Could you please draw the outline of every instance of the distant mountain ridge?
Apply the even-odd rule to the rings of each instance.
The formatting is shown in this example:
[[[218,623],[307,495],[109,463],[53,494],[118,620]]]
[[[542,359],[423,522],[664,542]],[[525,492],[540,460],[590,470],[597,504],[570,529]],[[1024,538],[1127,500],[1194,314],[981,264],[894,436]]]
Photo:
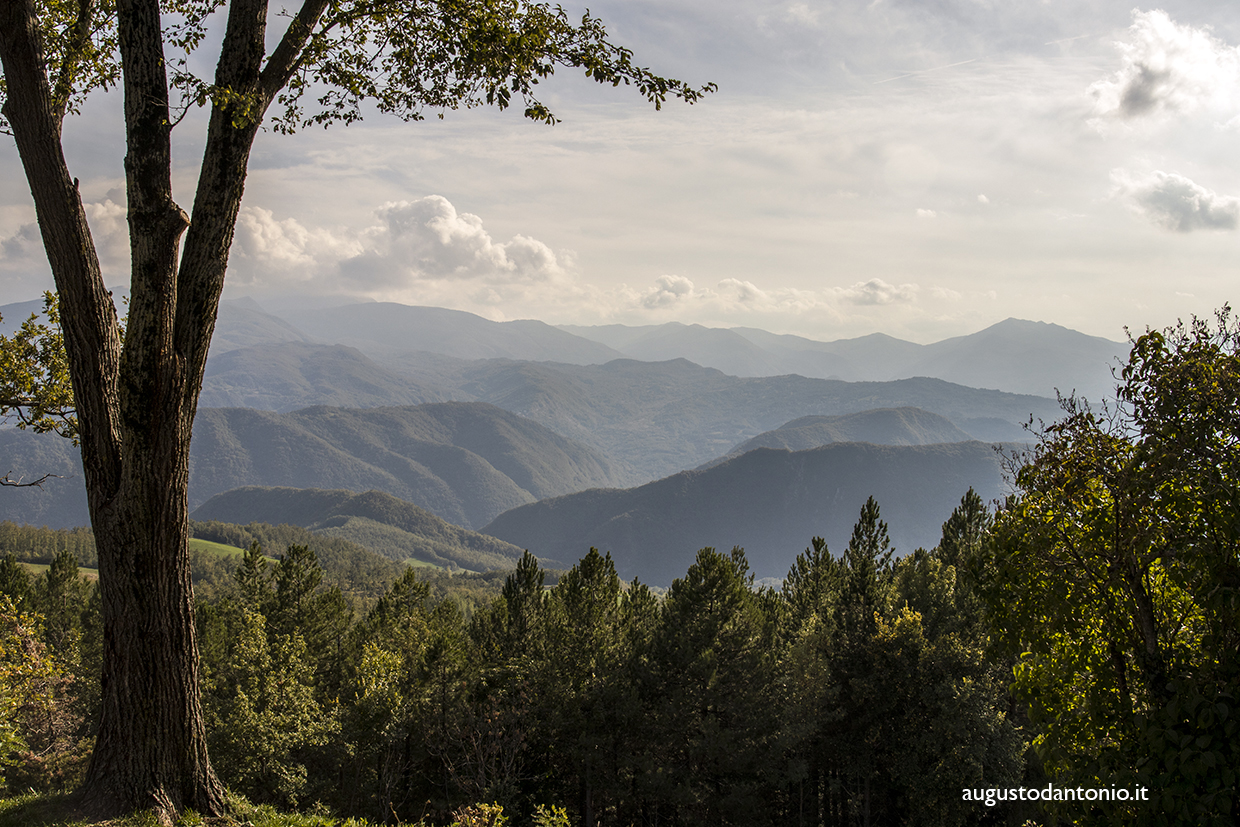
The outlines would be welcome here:
[[[318,405],[365,408],[369,407],[410,405],[449,401],[460,396],[450,390],[415,381],[383,367],[356,349],[342,345],[327,345],[288,341],[239,347],[209,358],[199,403],[201,407],[245,407],[286,412]]]
[[[371,302],[288,314],[287,319],[302,329],[330,332],[319,338],[356,347],[371,356],[388,358],[417,351],[429,351],[464,359],[504,358],[534,361],[553,361],[577,364],[601,363],[622,357],[621,353],[584,337],[579,337],[537,320],[494,322],[468,312],[432,307],[414,306],[385,302]]]
[[[972,387],[1046,396],[1075,391],[1095,400],[1109,395],[1113,387],[1111,368],[1128,353],[1128,344],[1087,335],[1053,324],[1010,318],[976,333],[922,346],[878,333],[846,340],[823,341],[743,327],[727,329],[675,323],[638,327],[561,325],[560,329],[604,344],[632,358],[653,362],[682,357],[736,376],[767,376],[794,373],[808,377],[857,381],[885,381],[925,376]]]
[[[500,359],[598,366],[622,357],[657,363],[681,358],[738,377],[764,377],[788,374],[847,381],[889,381],[919,377],[937,378],[970,387],[1049,397],[1074,391],[1093,400],[1109,397],[1114,385],[1111,370],[1128,353],[1128,344],[1088,335],[1053,324],[1009,318],[977,332],[922,346],[878,333],[851,339],[824,341],[744,327],[716,328],[674,322],[658,325],[551,325],[535,320],[495,322],[465,311],[375,301],[271,315],[249,298],[222,301],[212,349],[214,359],[241,348],[279,343],[346,345],[387,366],[409,363],[420,353],[435,353],[463,360]],[[11,329],[42,304],[35,300],[0,307],[1,329]],[[422,390],[419,399],[431,402],[437,391]]]
[[[856,383],[791,376],[739,378],[681,360],[658,363],[618,360],[599,366],[517,363],[495,360],[457,364],[453,381],[474,395],[597,449],[630,468],[637,481],[650,481],[714,460],[739,443],[805,415],[836,416],[875,409],[915,407],[945,418],[972,438],[990,442],[1023,441],[1027,435],[1022,426],[1031,416],[1049,421],[1059,418],[1060,409],[1053,399],[968,388],[931,378]],[[431,374],[440,382],[450,372],[441,365]]]
[[[743,546],[757,577],[784,577],[796,556],[814,536],[823,536],[836,554],[845,548],[862,504],[872,494],[878,501],[899,555],[936,543],[941,527],[970,486],[987,501],[1005,494],[1000,458],[993,445],[975,442],[916,446],[884,446],[860,443],[836,443],[801,452],[759,448],[705,470],[687,471],[632,489],[592,490],[545,500],[505,512],[481,530],[538,554],[571,561],[593,546],[611,553],[621,576],[664,586],[683,574],[699,548]]]
[[[531,421],[485,403],[457,402],[416,406],[366,409],[317,407],[286,413],[240,408],[199,408],[189,460],[191,510],[216,494],[244,485],[344,489],[356,491],[380,490],[420,506],[450,522],[467,528],[481,525],[514,506],[585,488],[624,484],[625,477],[600,453]],[[63,475],[38,489],[16,489],[0,499],[0,519],[62,527],[88,524],[80,461],[68,439],[13,430],[0,430],[0,447],[12,472],[30,478],[48,470]]]
[[[739,444],[724,456],[702,467],[709,467],[761,447],[783,449],[793,451],[806,450],[837,442],[864,442],[887,445],[922,445],[971,441],[972,437],[944,418],[916,407],[876,409],[838,416],[809,416],[796,419]]]

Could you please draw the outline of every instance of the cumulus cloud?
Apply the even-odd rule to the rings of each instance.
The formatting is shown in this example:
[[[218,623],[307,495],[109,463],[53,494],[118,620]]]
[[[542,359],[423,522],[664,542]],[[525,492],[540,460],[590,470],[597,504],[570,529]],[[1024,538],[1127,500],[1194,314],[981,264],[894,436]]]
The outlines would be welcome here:
[[[693,296],[695,292],[693,282],[687,278],[675,275],[665,275],[658,277],[655,281],[655,286],[646,292],[641,299],[642,306],[649,309],[669,307]]]
[[[559,273],[561,269],[555,254],[546,244],[521,234],[504,243],[497,243],[484,228],[480,217],[467,213],[459,213],[447,199],[435,194],[413,201],[405,201],[386,204],[378,212],[382,228],[372,236],[375,249],[389,264],[396,263],[402,274],[420,277],[462,279],[484,278],[521,281],[542,280]]]
[[[88,221],[98,257],[105,275],[127,275],[129,260],[129,248],[128,229],[125,206],[113,200],[109,192],[109,197],[97,202],[88,202],[83,205]],[[20,226],[14,234],[0,240],[0,262],[27,267],[35,263],[40,267],[46,267],[46,258],[41,234],[35,221]]]
[[[419,199],[386,203],[375,212],[376,223],[359,231],[308,228],[293,218],[277,219],[270,210],[245,207],[239,219],[234,250],[234,275],[238,283],[267,287],[289,282],[389,298],[393,292],[453,283],[458,292],[464,284],[473,284],[473,294],[485,303],[494,304],[504,299],[503,285],[540,283],[565,276],[569,258],[536,239],[520,234],[505,242],[494,240],[477,215],[460,212],[443,196],[431,195]]]
[[[916,210],[916,214],[918,218],[932,219],[938,216],[934,210],[918,208]]]
[[[365,251],[360,239],[339,235],[324,229],[310,230],[293,218],[277,220],[270,210],[254,207],[244,207],[239,215],[232,252],[233,269],[230,275],[243,284],[275,279],[305,282],[319,277],[325,264],[330,267],[346,259],[361,255]]]
[[[42,240],[36,223],[32,222],[23,225],[11,236],[0,241],[0,257],[9,261],[14,261],[37,257],[42,254]]]
[[[1128,32],[1128,38],[1116,44],[1121,53],[1122,67],[1112,78],[1094,84],[1090,89],[1095,98],[1097,114],[1115,116],[1125,119],[1171,112],[1189,112],[1201,107],[1234,108],[1240,85],[1240,51],[1218,40],[1208,30],[1177,24],[1162,9],[1146,12],[1134,11],[1134,21]]]
[[[1240,223],[1240,198],[1220,195],[1179,174],[1156,171],[1142,178],[1133,178],[1121,169],[1111,173],[1116,195],[1125,200],[1134,211],[1157,225],[1169,230],[1185,233],[1200,229],[1217,230],[1235,230]]]
[[[864,282],[860,282],[838,291],[840,297],[847,302],[858,305],[888,305],[915,301],[919,287],[915,284],[892,285],[877,277]]]
[[[772,301],[772,297],[766,292],[749,281],[732,278],[727,278],[718,283],[718,287],[723,295],[738,303],[748,305],[766,305]]]

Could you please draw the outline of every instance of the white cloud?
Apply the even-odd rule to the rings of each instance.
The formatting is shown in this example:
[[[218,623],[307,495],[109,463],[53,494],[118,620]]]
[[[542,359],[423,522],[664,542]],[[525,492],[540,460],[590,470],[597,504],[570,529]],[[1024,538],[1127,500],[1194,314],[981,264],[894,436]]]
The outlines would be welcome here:
[[[1123,65],[1113,78],[1095,83],[1089,88],[1096,100],[1096,113],[1126,119],[1169,112],[1189,112],[1202,107],[1234,109],[1240,85],[1240,51],[1218,40],[1208,30],[1177,24],[1162,9],[1146,12],[1134,11],[1128,39],[1116,44],[1121,53]]]
[[[363,254],[364,249],[360,239],[337,235],[325,229],[310,230],[293,218],[277,220],[270,210],[254,207],[244,207],[239,215],[231,257],[233,266],[229,276],[244,284],[269,280],[308,281],[320,276],[325,265],[329,267],[349,258]]]
[[[729,296],[735,302],[747,305],[768,305],[772,299],[770,295],[749,281],[732,278],[728,278],[719,282],[718,287],[722,294]]]
[[[864,282],[859,282],[849,287],[837,291],[841,298],[853,304],[862,305],[887,305],[915,301],[919,287],[915,284],[892,285],[879,278],[875,278]]]
[[[1142,178],[1133,178],[1123,170],[1115,170],[1112,175],[1116,195],[1124,199],[1134,211],[1157,225],[1169,230],[1185,233],[1200,229],[1235,230],[1240,223],[1240,198],[1220,195],[1179,174],[1156,171]]]
[[[294,218],[276,219],[271,211],[260,208],[244,208],[238,222],[232,275],[237,283],[265,288],[293,282],[334,292],[348,292],[388,299],[397,293],[426,288],[429,296],[451,282],[459,294],[462,283],[473,283],[474,295],[485,304],[497,304],[504,300],[503,285],[530,284],[563,278],[572,256],[557,253],[538,239],[518,234],[505,243],[493,239],[477,215],[459,212],[445,197],[433,195],[414,200],[389,202],[374,212],[378,222],[359,231],[308,228]]]
[[[36,258],[42,254],[42,240],[36,223],[32,222],[23,225],[11,236],[0,241],[0,258],[9,261],[15,261]]]
[[[112,199],[113,192],[102,201],[83,203],[97,253],[105,276],[128,276],[129,254],[128,228],[125,206]],[[42,237],[36,222],[23,223],[10,237],[0,239],[0,263],[11,266],[47,268],[47,262]]]
[[[916,211],[917,218],[921,218],[932,219],[937,217],[937,214],[934,210],[917,208]]]
[[[978,203],[985,205],[990,203],[989,198],[984,194],[978,194],[977,199]]]
[[[674,275],[659,276],[655,281],[655,287],[646,292],[641,301],[642,306],[649,309],[662,308],[674,305],[694,295],[694,286],[692,281],[685,277]]]
[[[483,227],[482,219],[470,213],[459,213],[447,199],[436,194],[419,199],[386,204],[377,213],[383,225],[373,236],[374,250],[390,263],[395,263],[402,273],[420,278],[483,279],[506,281],[542,280],[561,271],[556,255],[548,246],[533,238],[517,234],[509,242],[497,243]]]
[[[806,3],[793,3],[788,7],[786,12],[789,19],[796,23],[811,26],[818,26],[820,11],[812,8]]]

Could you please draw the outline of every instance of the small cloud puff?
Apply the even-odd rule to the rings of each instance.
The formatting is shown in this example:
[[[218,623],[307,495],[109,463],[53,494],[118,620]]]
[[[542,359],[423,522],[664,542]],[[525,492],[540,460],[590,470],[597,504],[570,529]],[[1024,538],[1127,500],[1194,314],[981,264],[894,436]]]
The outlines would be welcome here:
[[[803,3],[793,3],[787,8],[786,13],[789,19],[795,23],[811,26],[817,26],[819,21],[820,10],[810,8],[809,4]]]
[[[32,222],[23,225],[11,236],[0,241],[0,259],[14,261],[38,257],[42,252],[42,239],[36,222]]]
[[[664,308],[674,305],[693,296],[695,292],[693,282],[687,278],[675,275],[665,275],[657,278],[654,287],[645,293],[641,300],[642,306],[649,309]]]
[[[1128,40],[1116,44],[1121,53],[1123,65],[1112,79],[1096,82],[1089,89],[1096,99],[1096,114],[1127,119],[1167,112],[1188,112],[1203,106],[1234,108],[1240,84],[1240,50],[1228,46],[1211,35],[1208,30],[1178,25],[1162,9],[1146,12],[1134,11]]]
[[[985,205],[990,203],[989,198],[984,194],[978,194],[977,199],[978,203]]]
[[[892,285],[879,278],[875,278],[864,282],[858,282],[850,287],[839,290],[838,293],[842,299],[856,305],[886,305],[915,301],[919,286],[915,284]]]
[[[1112,172],[1116,195],[1124,199],[1135,212],[1167,230],[1185,233],[1200,229],[1217,230],[1235,230],[1240,223],[1240,199],[1218,194],[1181,175],[1157,171],[1143,178],[1131,178],[1123,169]]]
[[[937,217],[937,213],[933,210],[917,208],[916,211],[916,216],[919,218],[925,218],[932,219]]]

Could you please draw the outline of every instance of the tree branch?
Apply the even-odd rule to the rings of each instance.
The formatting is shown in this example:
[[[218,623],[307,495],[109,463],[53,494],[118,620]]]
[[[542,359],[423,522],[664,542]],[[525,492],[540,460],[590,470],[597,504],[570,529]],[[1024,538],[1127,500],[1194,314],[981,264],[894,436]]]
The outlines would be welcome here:
[[[0,486],[15,487],[41,487],[44,482],[51,478],[61,478],[61,475],[48,473],[35,480],[28,482],[23,482],[23,477],[18,477],[15,481],[11,477],[12,471],[0,478]]]
[[[95,0],[79,0],[75,22],[60,66],[56,83],[51,97],[56,108],[55,115],[58,123],[63,123],[73,92],[73,84],[75,71],[90,37]]]
[[[261,73],[259,82],[264,110],[289,80],[299,65],[304,48],[324,12],[329,4],[328,0],[306,0],[290,24],[277,47],[272,53]]]
[[[119,477],[119,438],[117,422],[117,381],[120,351],[119,328],[114,305],[101,277],[101,270],[76,182],[68,171],[60,141],[60,127],[45,68],[46,64],[34,0],[5,0],[0,3],[0,60],[3,64],[6,86],[3,113],[11,128],[30,187],[45,248],[57,288],[62,311],[62,327],[76,404],[81,417],[84,469],[88,479],[88,489],[108,498],[116,489]]]

